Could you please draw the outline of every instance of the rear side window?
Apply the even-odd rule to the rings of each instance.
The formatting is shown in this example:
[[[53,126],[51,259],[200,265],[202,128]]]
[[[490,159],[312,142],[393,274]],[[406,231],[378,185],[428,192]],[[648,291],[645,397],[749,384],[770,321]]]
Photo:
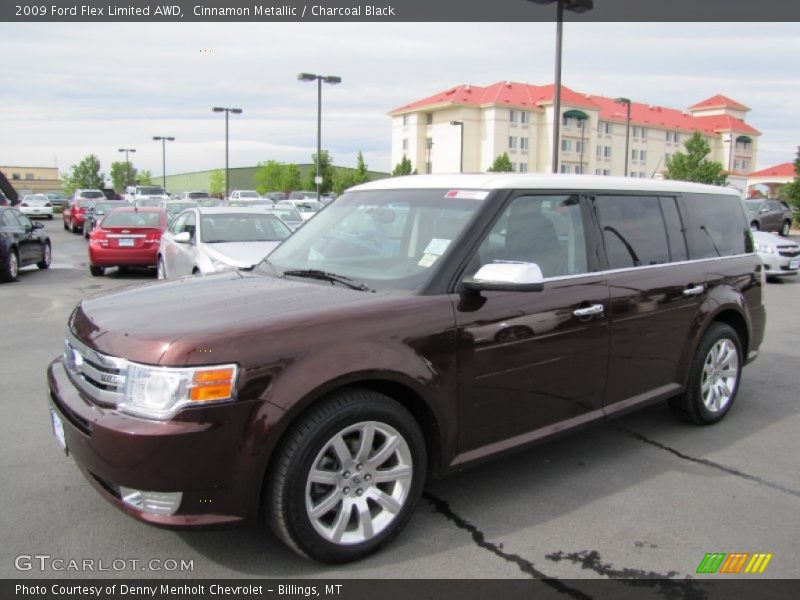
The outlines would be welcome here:
[[[670,263],[669,247],[664,219],[658,196],[597,196],[594,201],[595,210],[602,232],[603,241],[610,269],[616,269]]]
[[[688,259],[688,251],[684,235],[683,227],[677,207],[676,199],[672,197],[662,197],[660,200],[662,212],[665,222],[670,253],[672,262],[684,261]]]
[[[729,195],[697,194],[683,196],[680,205],[687,240],[690,259],[700,259],[739,255],[753,251],[751,238],[740,200],[737,196]]]

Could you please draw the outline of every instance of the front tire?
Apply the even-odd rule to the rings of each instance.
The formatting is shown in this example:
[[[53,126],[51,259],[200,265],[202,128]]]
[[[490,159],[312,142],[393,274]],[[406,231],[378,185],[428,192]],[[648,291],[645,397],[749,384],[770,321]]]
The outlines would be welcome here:
[[[736,397],[741,377],[741,370],[744,362],[741,342],[735,330],[727,324],[716,322],[708,329],[701,340],[696,354],[691,364],[687,390],[684,394],[669,401],[671,408],[681,418],[700,425],[709,425],[720,421],[730,409]]]
[[[758,222],[757,221],[753,221],[752,223],[751,221],[750,227],[751,231],[756,232],[760,230],[760,226]]]
[[[45,243],[43,250],[43,256],[41,261],[36,264],[38,268],[43,270],[49,268],[51,263],[51,247],[49,243]]]
[[[157,263],[157,280],[165,280],[167,277],[163,257],[159,257]]]
[[[90,265],[89,269],[92,276],[103,276],[105,270],[103,267],[93,266],[95,265]]]
[[[70,228],[72,232],[73,233],[78,234],[76,233],[81,233],[81,226],[77,226],[72,219],[70,223]]]
[[[388,543],[407,523],[421,494],[426,477],[427,459],[424,439],[417,423],[405,408],[385,395],[362,389],[351,389],[335,394],[315,407],[289,432],[278,453],[268,480],[266,500],[272,529],[288,545],[300,554],[322,562],[343,563],[358,559],[375,552]]]
[[[783,224],[779,232],[779,235],[783,237],[788,237],[790,233],[791,226],[791,222],[787,219]]]

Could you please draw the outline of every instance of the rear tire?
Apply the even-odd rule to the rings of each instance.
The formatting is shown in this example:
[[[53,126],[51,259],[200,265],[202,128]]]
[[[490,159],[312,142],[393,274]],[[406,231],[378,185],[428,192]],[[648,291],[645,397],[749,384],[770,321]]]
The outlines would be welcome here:
[[[288,433],[277,453],[268,478],[265,500],[271,526],[277,536],[298,553],[325,563],[345,563],[372,554],[390,542],[410,519],[423,488],[426,476],[427,460],[424,438],[414,418],[403,406],[385,395],[365,389],[350,389],[336,393],[312,408]]]
[[[790,233],[791,226],[791,222],[787,219],[783,224],[780,231],[779,230],[779,235],[783,237],[788,237]]]
[[[72,233],[78,234],[76,233],[81,233],[81,227],[77,226],[74,222],[72,220],[70,226]]]
[[[65,219],[63,221],[62,219],[63,225],[64,230],[69,230],[69,227],[67,222]]]
[[[89,269],[92,276],[103,276],[104,274],[105,268],[101,267],[90,265]]]
[[[16,280],[18,276],[19,268],[18,256],[16,250],[12,248],[9,248],[7,258],[4,265],[0,269],[0,281],[7,282],[17,281]]]
[[[89,239],[91,230],[87,227],[87,222],[84,222],[83,229],[83,235],[85,239]]]
[[[43,257],[41,261],[36,264],[38,268],[43,270],[49,268],[51,263],[51,248],[50,243],[45,243],[43,251],[44,252]]]
[[[702,337],[695,356],[690,366],[687,390],[683,395],[669,400],[670,406],[675,414],[685,420],[702,425],[709,425],[720,421],[730,409],[735,399],[741,378],[741,370],[744,363],[741,342],[735,330],[727,324],[715,322],[708,329]]]

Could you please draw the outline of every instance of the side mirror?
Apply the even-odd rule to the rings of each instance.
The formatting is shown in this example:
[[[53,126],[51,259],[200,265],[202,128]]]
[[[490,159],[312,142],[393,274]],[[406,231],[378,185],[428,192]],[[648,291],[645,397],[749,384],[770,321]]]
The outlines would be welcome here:
[[[178,243],[186,244],[191,242],[191,235],[188,231],[184,231],[174,236],[174,241]]]
[[[462,284],[465,289],[472,291],[543,291],[543,275],[539,266],[535,263],[515,262],[495,262],[481,267],[473,277],[463,280]]]
[[[759,210],[759,213],[762,214],[770,212],[768,208],[763,208]]]

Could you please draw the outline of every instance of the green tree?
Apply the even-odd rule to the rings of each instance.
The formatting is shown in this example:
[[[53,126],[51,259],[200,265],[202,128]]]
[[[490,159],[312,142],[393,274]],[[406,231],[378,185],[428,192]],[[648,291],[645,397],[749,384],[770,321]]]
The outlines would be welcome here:
[[[283,168],[283,177],[279,189],[287,193],[298,190],[301,185],[301,173],[297,164],[289,163]]]
[[[333,184],[333,179],[335,170],[332,163],[332,158],[327,150],[322,150],[320,157],[320,174],[322,178],[322,183],[320,187],[320,192],[324,195],[331,191]],[[316,166],[317,156],[315,152],[312,156],[312,166],[308,171],[306,175],[305,185],[307,190],[316,190],[316,185],[315,181],[316,173]]]
[[[136,180],[139,185],[152,185],[152,174],[150,170],[140,170]]]
[[[399,176],[408,175],[412,174],[412,165],[411,161],[408,157],[404,155],[400,162],[395,166],[392,172],[392,176]]]
[[[209,176],[209,194],[213,196],[222,197],[224,196],[226,191],[225,187],[225,171],[219,168],[218,170],[212,171]]]
[[[505,151],[502,155],[497,156],[492,165],[488,170],[490,172],[511,172],[514,170],[508,155]]]
[[[781,197],[785,199],[789,205],[796,209],[794,218],[796,223],[800,223],[800,151],[794,162],[795,178],[792,182],[781,188]]]
[[[282,189],[286,167],[285,165],[273,160],[269,160],[258,164],[258,168],[253,177],[256,186],[256,190],[261,194],[270,191],[274,191]]]
[[[709,145],[699,131],[695,131],[691,138],[684,143],[687,153],[679,152],[672,155],[666,162],[665,179],[679,180],[723,186],[727,183],[727,176],[720,162],[711,161],[706,158],[711,152]]]
[[[102,188],[104,185],[104,174],[100,172],[100,163],[98,159],[93,153],[85,157],[81,162],[76,165],[72,165],[69,173],[62,176],[62,186],[66,194],[70,194],[77,189],[88,188]]]
[[[111,163],[110,175],[113,187],[118,192],[124,192],[125,186],[134,184],[137,178],[137,170],[131,163],[123,161]]]
[[[345,169],[337,169],[334,174],[333,189],[337,196],[342,194],[347,189],[361,183],[358,179],[359,175],[357,170]]]
[[[368,168],[364,160],[363,154],[360,150],[357,156],[357,162],[355,171],[353,174],[353,181],[352,185],[356,185],[364,183],[369,181],[369,177]]]

